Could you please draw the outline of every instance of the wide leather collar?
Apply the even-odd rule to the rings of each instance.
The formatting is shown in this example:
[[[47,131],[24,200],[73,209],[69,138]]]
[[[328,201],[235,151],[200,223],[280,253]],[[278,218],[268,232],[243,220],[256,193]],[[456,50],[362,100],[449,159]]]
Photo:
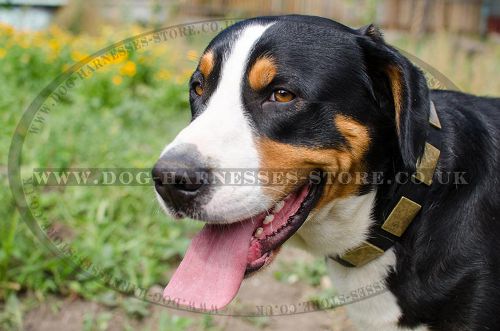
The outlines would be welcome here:
[[[441,124],[434,104],[431,100],[430,106],[428,139],[425,144],[424,152],[417,164],[417,171],[403,183],[399,184],[392,199],[389,203],[390,211],[386,217],[372,226],[366,240],[356,247],[351,249],[341,256],[327,256],[335,261],[347,267],[359,267],[368,263],[381,256],[399,240],[405,231],[418,215],[429,191],[440,155],[440,145],[439,133],[441,129]]]

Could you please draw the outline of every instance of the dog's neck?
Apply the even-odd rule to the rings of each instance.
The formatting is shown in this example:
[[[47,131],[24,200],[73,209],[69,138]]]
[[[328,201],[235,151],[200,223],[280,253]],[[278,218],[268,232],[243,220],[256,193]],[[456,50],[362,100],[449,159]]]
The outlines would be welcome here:
[[[296,245],[306,250],[315,255],[321,256],[332,255],[340,255],[362,243],[366,238],[370,227],[373,222],[371,214],[375,198],[376,192],[372,192],[359,196],[337,199],[331,202],[319,210],[313,211],[303,225],[292,238],[291,243]]]
[[[416,165],[417,171],[412,174],[413,180],[409,180],[404,184],[399,184],[393,177],[389,185],[385,186],[379,193],[387,197],[387,206],[379,204],[379,208],[372,212],[376,197],[376,189],[369,193],[342,199],[336,199],[311,215],[298,232],[296,241],[314,254],[330,256],[340,263],[350,267],[363,265],[381,255],[393,246],[419,212],[427,196],[439,158],[440,136],[441,123],[432,101],[430,105],[429,125],[430,129],[426,135],[429,142],[425,142],[425,148]],[[373,224],[383,229],[384,234],[369,231]],[[352,250],[348,255],[342,256],[346,252]],[[370,249],[370,254],[365,253]],[[391,172],[385,170],[386,174]],[[389,213],[387,207],[391,208]],[[378,220],[373,218],[378,216]]]

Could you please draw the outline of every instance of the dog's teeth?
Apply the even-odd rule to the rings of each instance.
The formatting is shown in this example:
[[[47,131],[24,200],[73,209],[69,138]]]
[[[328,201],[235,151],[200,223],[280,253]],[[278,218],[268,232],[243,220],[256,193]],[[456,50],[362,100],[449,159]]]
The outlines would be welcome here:
[[[278,213],[283,208],[285,203],[284,201],[279,201],[281,202],[278,202],[275,206],[273,210],[273,213]]]
[[[254,236],[257,237],[259,237],[263,232],[264,231],[262,227],[258,227],[255,232]]]
[[[274,215],[270,214],[272,215],[267,215],[264,220],[263,223],[265,225],[269,224],[270,223],[274,220]]]

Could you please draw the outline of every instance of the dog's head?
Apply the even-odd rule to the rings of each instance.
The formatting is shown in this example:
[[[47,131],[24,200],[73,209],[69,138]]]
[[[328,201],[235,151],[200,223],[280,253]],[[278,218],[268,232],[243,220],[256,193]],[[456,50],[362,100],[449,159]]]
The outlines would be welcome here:
[[[316,17],[286,16],[252,19],[241,22],[220,33],[208,46],[190,80],[190,97],[192,121],[163,151],[153,171],[157,195],[164,210],[177,217],[189,217],[207,222],[205,228],[197,235],[164,294],[185,304],[189,301],[220,307],[225,306],[235,295],[245,274],[255,271],[270,262],[281,245],[303,225],[310,213],[315,213],[334,200],[362,195],[374,189],[369,181],[359,180],[359,173],[379,171],[397,164],[411,171],[422,152],[429,105],[427,85],[421,72],[399,53],[384,42],[378,30],[372,26],[355,30],[329,20]],[[338,180],[347,174],[350,181]]]

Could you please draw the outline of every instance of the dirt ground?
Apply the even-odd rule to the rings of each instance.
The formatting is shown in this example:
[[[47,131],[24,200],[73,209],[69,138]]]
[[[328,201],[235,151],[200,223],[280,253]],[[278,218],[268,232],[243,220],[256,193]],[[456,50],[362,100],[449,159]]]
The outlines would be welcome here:
[[[79,299],[59,299],[53,298],[27,313],[24,321],[24,329],[28,331],[79,331],[84,329],[85,316],[109,312],[111,316],[106,330],[112,331],[125,329],[126,325],[138,330],[159,330],[159,315],[166,310],[170,316],[185,316],[200,321],[204,315],[175,310],[153,305],[149,308],[151,312],[148,316],[139,321],[130,317],[120,309],[112,309],[94,302],[90,302]],[[348,320],[343,307],[334,310],[311,312],[303,314],[254,318],[246,318],[212,315],[213,326],[214,330],[314,330],[355,331]],[[269,268],[244,281],[236,299],[239,304],[256,306],[260,305],[289,304],[304,302],[310,299],[311,295],[318,291],[303,282],[297,282],[292,285],[280,282],[274,279],[273,272],[278,267],[278,263],[273,263]],[[311,259],[311,257],[302,251],[291,248],[285,248],[277,259]],[[199,323],[193,323],[192,330],[199,329]],[[58,309],[53,308],[58,305]]]

